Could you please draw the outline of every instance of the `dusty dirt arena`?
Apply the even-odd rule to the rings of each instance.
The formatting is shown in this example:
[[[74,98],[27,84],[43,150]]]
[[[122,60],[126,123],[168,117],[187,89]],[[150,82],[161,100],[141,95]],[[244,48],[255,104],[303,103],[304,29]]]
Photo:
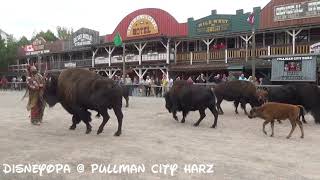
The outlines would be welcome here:
[[[114,113],[110,112],[111,117],[102,134],[96,136],[96,132],[102,120],[94,118],[92,123],[93,131],[90,135],[85,134],[85,126],[82,122],[74,132],[67,129],[71,124],[71,116],[64,111],[60,105],[45,111],[44,123],[39,127],[31,125],[28,120],[28,114],[26,110],[26,99],[21,102],[22,92],[0,92],[0,112],[1,116],[0,131],[0,179],[75,179],[95,179],[183,179],[240,179],[251,180],[264,179],[268,180],[275,179],[301,180],[306,179],[320,179],[320,125],[315,125],[312,116],[307,116],[308,125],[304,125],[305,133],[305,138],[300,140],[300,129],[296,129],[291,139],[285,139],[291,127],[288,121],[281,124],[275,123],[275,137],[273,138],[264,135],[261,130],[263,121],[258,119],[248,119],[241,110],[239,115],[235,116],[231,102],[222,104],[226,115],[219,116],[217,129],[208,128],[213,124],[213,115],[207,110],[207,116],[198,127],[191,126],[199,117],[198,112],[190,112],[185,124],[177,123],[164,108],[164,98],[143,98],[139,97],[131,98],[129,108],[123,108],[124,116],[123,131],[121,137],[113,137],[117,124]],[[68,164],[71,168],[71,173],[64,174],[51,173],[42,175],[29,173],[25,174],[3,174],[4,164]],[[126,164],[144,164],[146,172],[137,174],[111,174],[91,173],[91,164],[115,165]],[[214,164],[214,173],[205,174],[199,173],[190,174],[183,171],[186,164]],[[150,168],[157,164],[174,164],[178,164],[178,169],[173,175],[160,173],[153,173]],[[78,164],[82,164],[86,167],[83,173],[79,173],[75,170]],[[270,132],[270,125],[266,131]]]

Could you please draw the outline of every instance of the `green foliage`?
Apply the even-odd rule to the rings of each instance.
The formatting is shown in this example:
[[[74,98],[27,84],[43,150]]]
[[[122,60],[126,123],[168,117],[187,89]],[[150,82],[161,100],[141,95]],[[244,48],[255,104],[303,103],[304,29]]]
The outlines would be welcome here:
[[[18,42],[18,46],[20,47],[25,46],[30,44],[30,41],[24,36],[22,36]]]
[[[4,40],[4,39],[1,38],[1,35],[0,38],[0,68],[6,68],[8,65],[9,64],[13,63],[17,56],[17,52],[18,44],[12,37],[9,37],[7,41],[7,45]]]
[[[65,27],[61,27],[59,26],[56,28],[58,37],[60,40],[68,40],[71,36],[73,32],[73,29],[68,29]]]
[[[48,30],[46,32],[42,31],[41,31],[34,36],[32,37],[31,41],[33,41],[37,38],[43,37],[41,38],[43,38],[48,42],[56,41],[58,39],[52,31]]]

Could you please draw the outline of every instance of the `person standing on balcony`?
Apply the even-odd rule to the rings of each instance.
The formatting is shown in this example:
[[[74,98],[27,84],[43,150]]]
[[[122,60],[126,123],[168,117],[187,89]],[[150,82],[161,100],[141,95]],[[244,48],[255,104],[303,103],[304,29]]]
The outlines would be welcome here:
[[[45,107],[45,103],[43,99],[43,94],[44,80],[42,76],[37,72],[37,70],[35,66],[30,66],[28,72],[29,70],[29,76],[27,81],[27,85],[29,92],[29,99],[27,107],[27,111],[31,111],[30,117],[31,119],[31,123],[34,125],[38,125],[42,122],[43,114]]]

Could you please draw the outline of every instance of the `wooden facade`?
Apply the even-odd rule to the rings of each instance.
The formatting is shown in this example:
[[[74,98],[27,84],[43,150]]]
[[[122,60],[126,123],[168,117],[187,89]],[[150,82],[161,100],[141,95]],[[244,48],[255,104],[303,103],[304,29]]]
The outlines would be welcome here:
[[[38,63],[45,70],[59,70],[72,67],[87,68],[105,72],[112,75],[115,70],[119,72],[123,65],[123,47],[114,47],[113,40],[114,36],[119,32],[125,45],[125,66],[131,71],[136,70],[137,75],[142,78],[145,70],[157,69],[168,76],[168,71],[177,72],[206,70],[207,71],[226,70],[238,67],[247,66],[253,58],[258,61],[268,59],[277,56],[299,54],[310,54],[310,45],[320,42],[320,14],[313,14],[311,18],[305,18],[306,14],[300,14],[293,16],[282,10],[289,4],[303,4],[299,8],[307,6],[300,0],[271,0],[269,4],[263,8],[257,7],[252,9],[255,15],[255,51],[252,47],[252,28],[247,20],[251,13],[245,13],[241,10],[237,10],[235,14],[227,15],[219,15],[215,9],[208,16],[198,19],[189,18],[186,23],[180,23],[170,14],[160,9],[151,8],[138,10],[131,13],[122,20],[111,34],[100,36],[98,31],[82,28],[75,32],[69,41],[46,42],[45,47],[51,51],[41,54],[27,55],[23,47],[19,51],[19,58],[18,65],[10,66],[14,69],[24,69],[26,63]],[[258,67],[271,69],[271,63],[265,63],[262,62]],[[310,2],[320,2],[320,0],[315,0]],[[318,13],[315,9],[312,13]]]

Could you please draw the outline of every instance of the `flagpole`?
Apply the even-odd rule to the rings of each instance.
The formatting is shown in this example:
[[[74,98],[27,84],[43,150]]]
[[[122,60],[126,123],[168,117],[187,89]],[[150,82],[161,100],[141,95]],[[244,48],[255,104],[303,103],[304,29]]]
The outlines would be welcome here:
[[[122,54],[123,58],[122,56],[123,64],[123,71],[122,75],[124,83],[125,85],[125,73],[126,75],[125,66],[125,45],[124,42],[122,48],[123,46],[123,56]]]
[[[252,44],[252,48],[253,52],[252,57],[252,77],[255,82],[256,68],[255,62],[256,60],[256,52],[255,54],[256,50],[255,35],[255,30],[253,25],[252,27],[252,35],[253,35],[252,39],[253,37],[252,42],[253,40]]]

